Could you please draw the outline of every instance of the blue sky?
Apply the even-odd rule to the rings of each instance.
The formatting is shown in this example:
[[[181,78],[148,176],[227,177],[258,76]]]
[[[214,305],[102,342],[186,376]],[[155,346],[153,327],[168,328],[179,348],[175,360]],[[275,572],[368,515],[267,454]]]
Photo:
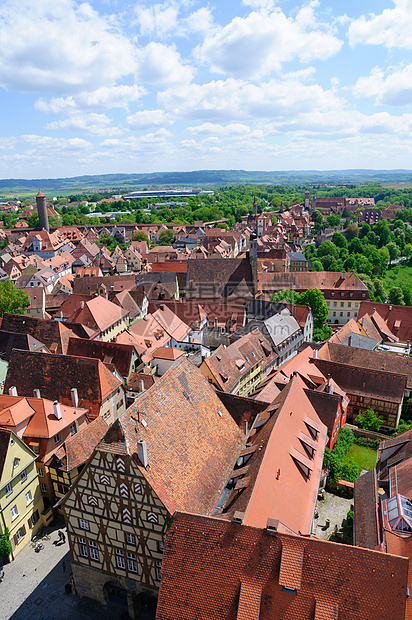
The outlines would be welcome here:
[[[69,0],[2,0],[0,4],[0,178],[33,178],[93,174],[212,169],[281,170],[289,169],[412,168],[412,0],[326,2],[315,0],[302,3],[288,0],[229,0],[213,3],[195,0],[168,0],[161,2],[98,0],[83,3]]]

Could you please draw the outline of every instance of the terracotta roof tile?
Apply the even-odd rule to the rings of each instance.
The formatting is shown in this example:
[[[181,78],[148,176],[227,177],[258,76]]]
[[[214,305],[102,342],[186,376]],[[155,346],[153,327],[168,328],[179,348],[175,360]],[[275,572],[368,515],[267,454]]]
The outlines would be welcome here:
[[[243,446],[244,437],[210,385],[198,369],[185,357],[181,357],[151,388],[140,394],[126,412],[112,427],[119,426],[114,444],[118,445],[122,435],[129,454],[137,454],[137,440],[145,439],[150,469],[141,468],[142,472],[168,510],[172,513],[178,509],[193,510],[206,514],[210,514],[227,482],[238,454]]]
[[[251,581],[243,580],[241,583],[238,610],[236,620],[259,620],[261,600],[262,587]]]
[[[57,400],[63,404],[71,406],[71,388],[78,388],[79,406],[90,410],[91,417],[96,417],[99,413],[102,400],[115,390],[121,386],[121,382],[104,366],[100,360],[53,354],[47,354],[21,351],[14,349],[11,354],[5,384],[6,393],[11,386],[16,386],[18,394],[22,396],[32,397],[34,389],[40,388],[42,397],[52,400]]]
[[[236,620],[239,608],[243,583],[254,586],[254,605],[250,611],[255,615],[243,616],[247,620],[256,620],[256,593],[262,588],[259,620],[313,620],[316,606],[316,618],[332,620],[338,608],[338,620],[400,620],[404,618],[407,598],[408,559],[359,548],[306,537],[297,537],[277,532],[273,537],[268,531],[218,519],[178,513],[175,518],[167,535],[162,570],[162,578],[157,609],[157,620],[196,620],[200,618]],[[296,553],[293,574],[297,574],[301,562],[301,583],[296,592],[283,591],[279,580],[283,545],[293,545]],[[251,596],[245,596],[245,601],[251,600]]]
[[[366,368],[393,373],[404,374],[407,378],[406,389],[412,390],[412,358],[404,357],[384,352],[370,351],[358,348],[326,343],[318,352],[318,358],[332,361],[354,367]]]
[[[65,441],[64,443],[54,455],[61,463],[61,470],[69,472],[80,465],[86,462],[99,442],[107,432],[107,425],[101,417],[98,417],[85,427]]]

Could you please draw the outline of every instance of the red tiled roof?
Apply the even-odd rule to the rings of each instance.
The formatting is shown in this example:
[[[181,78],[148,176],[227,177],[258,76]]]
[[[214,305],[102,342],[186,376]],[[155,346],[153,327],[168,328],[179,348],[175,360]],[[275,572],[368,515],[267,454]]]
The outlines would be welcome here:
[[[200,619],[237,620],[240,607],[242,620],[319,620],[376,620],[404,620],[407,597],[408,565],[407,559],[373,551],[311,538],[293,536],[278,532],[271,536],[267,531],[214,518],[178,513],[171,526],[166,539],[162,570],[162,578],[157,608],[156,620],[196,620]],[[293,569],[287,576],[282,573],[283,548],[293,548],[294,560],[288,564]],[[261,588],[260,612],[257,617],[257,600]],[[289,585],[283,586],[280,582],[280,573],[286,578],[281,581]],[[299,583],[299,562],[301,567],[301,578]]]
[[[182,356],[151,388],[140,394],[126,412],[112,427],[115,434],[117,424],[127,452],[133,455],[137,455],[137,440],[145,439],[150,468],[138,467],[165,506],[172,514],[177,510],[192,510],[210,515],[225,486],[244,441],[244,437],[212,388],[196,366]]]
[[[74,435],[67,439],[55,454],[55,456],[61,463],[61,470],[67,472],[71,471],[88,460],[99,441],[103,438],[106,433],[108,428],[106,423],[100,416]]]
[[[409,339],[412,343],[412,308],[408,306],[402,306],[385,304],[368,301],[362,301],[360,304],[358,314],[358,320],[367,315],[373,316],[374,310],[381,318],[389,332],[398,338],[400,342],[406,343]]]

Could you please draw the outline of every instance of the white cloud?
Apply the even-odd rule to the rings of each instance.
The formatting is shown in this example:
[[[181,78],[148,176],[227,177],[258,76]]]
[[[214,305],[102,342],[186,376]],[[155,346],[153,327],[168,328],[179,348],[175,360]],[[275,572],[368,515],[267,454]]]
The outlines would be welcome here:
[[[104,114],[89,113],[91,114],[76,113],[65,119],[51,122],[46,125],[46,129],[56,130],[61,129],[73,132],[80,131],[92,136],[107,135],[113,135],[122,133],[121,129],[110,126],[112,120]]]
[[[164,108],[176,117],[188,120],[201,120],[205,122],[223,122],[254,119],[289,119],[306,111],[323,111],[341,109],[343,104],[333,91],[326,91],[316,84],[305,85],[297,80],[290,79],[283,81],[273,79],[258,86],[245,81],[230,79],[223,81],[213,81],[204,85],[193,84],[166,90],[158,94],[158,101]]]
[[[41,136],[33,134],[23,135],[19,138],[21,143],[30,147],[25,151],[25,156],[40,156],[43,158],[61,156],[69,153],[73,154],[77,152],[81,152],[91,148],[92,144],[84,139],[78,138],[72,138],[68,139],[60,138],[55,138],[47,136]]]
[[[412,63],[402,68],[390,68],[390,72],[385,76],[384,71],[377,67],[372,70],[369,76],[358,78],[353,90],[354,97],[370,97],[375,96],[377,104],[396,106],[403,106],[412,104]]]
[[[24,91],[74,92],[89,89],[95,89],[103,85],[112,85],[118,79],[133,72],[135,68],[135,48],[129,40],[117,32],[110,20],[101,16],[88,4],[78,4],[73,0],[37,0],[34,7],[32,0],[3,0],[0,4],[0,84],[3,88]]]
[[[252,7],[254,9],[265,9],[269,10],[273,8],[274,4],[273,0],[242,0],[242,4],[246,6]]]
[[[161,128],[155,132],[139,137],[131,136],[125,139],[106,139],[101,143],[101,147],[110,149],[118,153],[139,152],[149,152],[150,148],[159,149],[171,148],[171,143],[169,143],[169,138],[172,137],[172,133],[165,129]]]
[[[193,79],[193,68],[188,65],[182,65],[180,55],[174,46],[168,46],[155,42],[151,42],[142,50],[138,54],[138,68],[136,74],[136,80],[144,83],[158,85],[179,84],[189,82]]]
[[[196,33],[207,33],[213,29],[213,18],[210,9],[206,7],[202,7],[192,13],[186,18],[181,22],[180,28],[180,32],[182,35],[186,35],[191,32]]]
[[[172,124],[173,122],[165,113],[163,110],[157,109],[159,110],[146,110],[140,111],[132,115],[128,116],[126,120],[128,124],[131,129],[147,129],[153,127],[168,125]]]
[[[412,27],[412,0],[393,0],[394,8],[390,9],[384,9],[381,14],[376,15],[371,13],[368,17],[364,15],[352,22],[349,27],[348,33],[350,45],[353,46],[360,44],[384,45],[389,48],[395,48],[412,49],[412,39],[411,35]]]
[[[178,9],[174,6],[163,3],[165,4],[156,4],[147,8],[137,6],[135,10],[140,27],[140,31],[143,36],[155,34],[159,37],[163,37],[171,31],[175,31],[177,27],[177,23]]]
[[[74,96],[64,97],[55,97],[48,100],[41,98],[37,99],[34,105],[34,109],[47,113],[69,113],[75,110],[102,109],[123,108],[127,111],[129,104],[138,100],[147,93],[145,88],[135,85],[122,85],[110,87],[103,86],[92,92],[83,92]]]
[[[225,126],[219,124],[211,123],[204,123],[203,125],[197,126],[188,127],[188,130],[195,134],[203,135],[218,136],[240,136],[251,133],[251,128],[247,125],[236,123],[229,124]]]
[[[13,136],[9,136],[11,137],[0,137],[0,150],[13,150],[15,147],[17,141],[15,137]]]
[[[295,19],[289,18],[277,7],[271,14],[264,10],[250,13],[246,18],[236,17],[216,34],[207,37],[195,51],[200,61],[211,66],[213,71],[230,74],[235,77],[256,79],[280,70],[283,63],[296,59],[306,62],[316,59],[324,60],[341,50],[342,42],[331,33],[330,27],[317,21],[314,12],[314,3],[299,10]]]

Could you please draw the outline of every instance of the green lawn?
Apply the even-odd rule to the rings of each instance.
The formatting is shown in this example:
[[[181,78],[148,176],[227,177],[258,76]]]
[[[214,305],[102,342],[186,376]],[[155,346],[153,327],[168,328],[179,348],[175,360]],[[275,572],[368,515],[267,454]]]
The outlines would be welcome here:
[[[412,287],[412,266],[405,263],[389,268],[386,273],[384,280],[386,285],[389,289],[394,286],[407,286]]]
[[[353,443],[350,448],[345,457],[344,462],[345,464],[349,459],[353,459],[360,468],[367,470],[373,469],[376,465],[376,450],[365,446],[358,445]]]

